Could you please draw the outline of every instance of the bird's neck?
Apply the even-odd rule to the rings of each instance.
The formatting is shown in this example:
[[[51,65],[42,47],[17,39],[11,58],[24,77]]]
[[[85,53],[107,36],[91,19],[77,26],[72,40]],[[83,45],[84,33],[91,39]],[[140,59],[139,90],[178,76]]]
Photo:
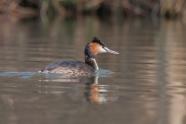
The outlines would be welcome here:
[[[94,67],[92,68],[96,71],[100,69],[99,68],[95,58],[92,58],[85,56],[85,63],[92,67]]]

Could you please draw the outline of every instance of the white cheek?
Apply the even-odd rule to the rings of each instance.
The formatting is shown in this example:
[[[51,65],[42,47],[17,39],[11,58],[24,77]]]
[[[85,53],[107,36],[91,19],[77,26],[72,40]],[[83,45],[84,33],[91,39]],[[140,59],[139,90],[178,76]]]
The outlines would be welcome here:
[[[106,53],[107,52],[103,47],[99,47],[99,52],[102,53]]]

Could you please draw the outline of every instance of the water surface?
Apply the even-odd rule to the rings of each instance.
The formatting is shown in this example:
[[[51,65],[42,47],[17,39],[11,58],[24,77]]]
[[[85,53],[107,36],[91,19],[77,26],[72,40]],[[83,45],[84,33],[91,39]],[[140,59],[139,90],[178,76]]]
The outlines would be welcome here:
[[[186,41],[186,23],[176,20],[171,21],[139,19],[135,20],[130,19],[122,20],[110,20],[106,22],[100,20],[96,18],[88,18],[71,20],[55,19],[52,21],[41,20],[29,21],[6,21],[0,18],[0,116],[0,123],[7,124],[12,124],[16,123],[23,124],[62,124],[70,124],[74,123],[79,124],[156,124],[182,124],[186,123],[186,111],[185,107],[186,101]],[[98,36],[111,48],[120,52],[118,56],[112,55],[101,55],[97,57],[100,68],[112,71],[113,73],[90,78],[74,79],[66,79],[58,77],[38,74],[37,71],[52,62],[63,58],[68,59],[83,60],[83,51],[84,45],[94,36]]]

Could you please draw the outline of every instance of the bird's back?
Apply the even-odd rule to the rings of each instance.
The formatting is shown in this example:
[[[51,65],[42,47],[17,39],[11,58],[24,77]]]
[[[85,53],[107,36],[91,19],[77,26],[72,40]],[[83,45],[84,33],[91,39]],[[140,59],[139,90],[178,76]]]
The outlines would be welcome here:
[[[62,61],[58,61],[54,63],[50,64],[40,71],[42,72],[53,73],[57,73],[61,74],[65,76],[75,76],[73,77],[80,76],[90,76],[94,74],[94,69],[92,67],[85,63],[80,61],[68,61],[60,60]]]

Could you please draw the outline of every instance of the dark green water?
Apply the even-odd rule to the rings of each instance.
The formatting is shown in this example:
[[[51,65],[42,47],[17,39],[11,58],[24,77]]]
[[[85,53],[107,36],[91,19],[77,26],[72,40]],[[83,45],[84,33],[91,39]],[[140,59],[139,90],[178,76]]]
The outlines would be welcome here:
[[[136,20],[128,19],[120,21],[112,20],[103,22],[95,18],[89,18],[73,20],[64,20],[58,19],[51,21],[42,20],[19,22],[7,20],[0,18],[0,107],[0,123],[5,124],[100,124],[186,124],[186,61],[186,23],[177,20],[169,21],[165,21],[140,19]],[[39,69],[52,62],[61,59],[68,59],[83,60],[83,51],[84,45],[94,36],[98,36],[111,48],[120,52],[118,56],[105,54],[97,57],[100,68],[110,70],[114,74],[106,74],[99,77],[84,79],[65,79],[57,77],[44,76],[36,73]]]

